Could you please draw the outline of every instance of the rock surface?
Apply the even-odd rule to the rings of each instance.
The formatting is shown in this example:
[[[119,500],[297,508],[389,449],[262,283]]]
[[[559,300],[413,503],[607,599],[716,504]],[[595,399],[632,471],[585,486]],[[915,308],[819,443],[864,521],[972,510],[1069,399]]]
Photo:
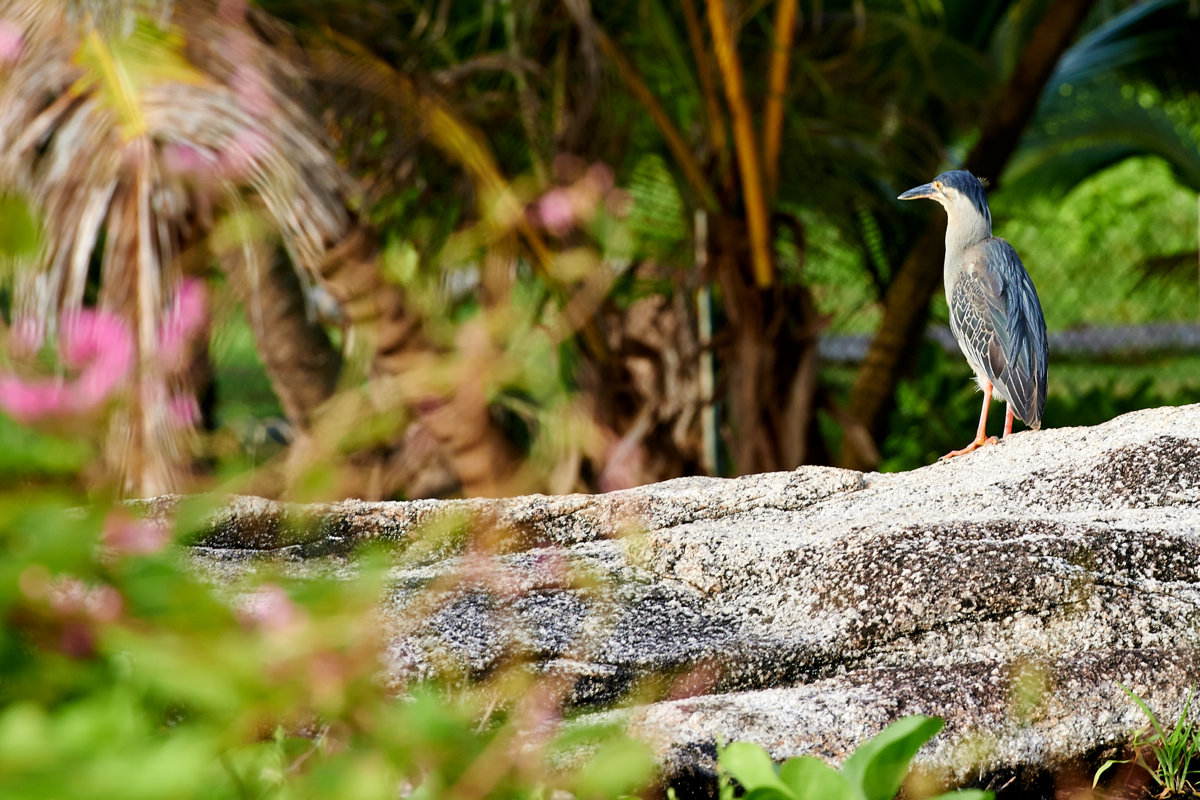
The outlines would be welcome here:
[[[948,726],[917,758],[927,768],[954,782],[1050,772],[1128,738],[1145,720],[1115,683],[1129,685],[1166,718],[1179,714],[1191,683],[1200,681],[1200,405],[1135,412],[1096,427],[1025,432],[961,458],[900,474],[866,474],[819,467],[733,479],[687,478],[605,495],[395,503],[342,503],[291,508],[255,498],[235,498],[213,521],[195,549],[196,566],[220,581],[232,580],[265,557],[284,558],[296,572],[353,570],[352,546],[366,539],[388,539],[401,554],[384,612],[393,626],[389,670],[397,681],[440,673],[480,676],[513,658],[576,679],[570,702],[595,712],[627,715],[635,731],[654,745],[667,776],[696,794],[710,790],[715,738],[756,740],[778,758],[811,752],[836,761],[889,722],[910,712],[943,716]],[[667,699],[613,712],[603,711],[646,676],[673,675]],[[176,501],[165,497],[150,504],[165,513]]]

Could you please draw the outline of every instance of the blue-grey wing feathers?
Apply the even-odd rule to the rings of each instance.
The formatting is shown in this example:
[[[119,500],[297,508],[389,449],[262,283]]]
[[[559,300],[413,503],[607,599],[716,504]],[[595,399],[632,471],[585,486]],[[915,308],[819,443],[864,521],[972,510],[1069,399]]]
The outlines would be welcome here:
[[[968,249],[965,265],[953,283],[949,300],[952,328],[971,366],[991,381],[998,393],[1012,405],[1015,414],[1034,430],[1040,427],[1046,396],[1047,368],[1047,347],[1045,321],[1036,291],[1015,250],[1003,239],[989,238]]]

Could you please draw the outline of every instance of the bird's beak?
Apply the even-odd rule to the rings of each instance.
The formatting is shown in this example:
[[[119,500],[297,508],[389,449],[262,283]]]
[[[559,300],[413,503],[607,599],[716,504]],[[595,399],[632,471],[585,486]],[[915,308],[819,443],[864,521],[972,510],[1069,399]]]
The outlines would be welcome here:
[[[905,192],[898,196],[898,200],[907,200],[925,198],[934,198],[936,190],[931,182],[923,185],[913,188]]]

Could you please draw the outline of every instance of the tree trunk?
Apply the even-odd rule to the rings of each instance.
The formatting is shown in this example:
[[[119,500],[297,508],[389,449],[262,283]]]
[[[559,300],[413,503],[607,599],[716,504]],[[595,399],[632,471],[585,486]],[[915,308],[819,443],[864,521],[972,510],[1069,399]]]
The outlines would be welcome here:
[[[944,219],[938,214],[931,221],[905,259],[885,297],[883,319],[852,388],[850,402],[850,425],[869,434],[871,441],[878,442],[884,434],[899,379],[909,366],[926,326],[930,301],[942,280]],[[981,127],[981,135],[962,167],[982,177],[998,178],[1017,146],[1021,134],[1034,114],[1044,86],[1090,10],[1094,0],[1061,0],[1052,4],[1033,33],[1009,81]],[[872,469],[878,462],[877,448],[851,444],[862,437],[847,436],[842,459],[845,466],[857,469]]]
[[[342,361],[341,355],[317,320],[308,313],[302,286],[293,266],[281,258],[265,253],[256,266],[239,259],[237,263],[224,263],[223,268],[235,295],[245,311],[268,377],[290,424],[297,430],[307,430],[318,407],[331,397],[336,387]]]
[[[821,454],[813,449],[820,441],[813,436],[817,391],[817,344],[819,329],[815,307],[807,287],[779,282],[763,290],[754,284],[744,230],[745,222],[737,218],[725,217],[715,219],[713,263],[725,314],[724,331],[716,337],[718,367],[729,407],[730,447],[735,473],[742,474],[793,469],[801,464],[822,461]]]

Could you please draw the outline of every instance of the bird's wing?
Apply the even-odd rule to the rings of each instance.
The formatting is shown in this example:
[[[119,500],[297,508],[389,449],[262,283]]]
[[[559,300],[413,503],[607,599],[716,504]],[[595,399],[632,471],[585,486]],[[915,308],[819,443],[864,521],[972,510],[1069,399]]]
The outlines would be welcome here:
[[[961,342],[974,368],[983,370],[1002,396],[1011,403],[1017,416],[1035,429],[1039,427],[1046,397],[1047,348],[1044,318],[1036,291],[1015,250],[1003,239],[989,238],[967,252],[967,262],[952,289],[950,309]]]

